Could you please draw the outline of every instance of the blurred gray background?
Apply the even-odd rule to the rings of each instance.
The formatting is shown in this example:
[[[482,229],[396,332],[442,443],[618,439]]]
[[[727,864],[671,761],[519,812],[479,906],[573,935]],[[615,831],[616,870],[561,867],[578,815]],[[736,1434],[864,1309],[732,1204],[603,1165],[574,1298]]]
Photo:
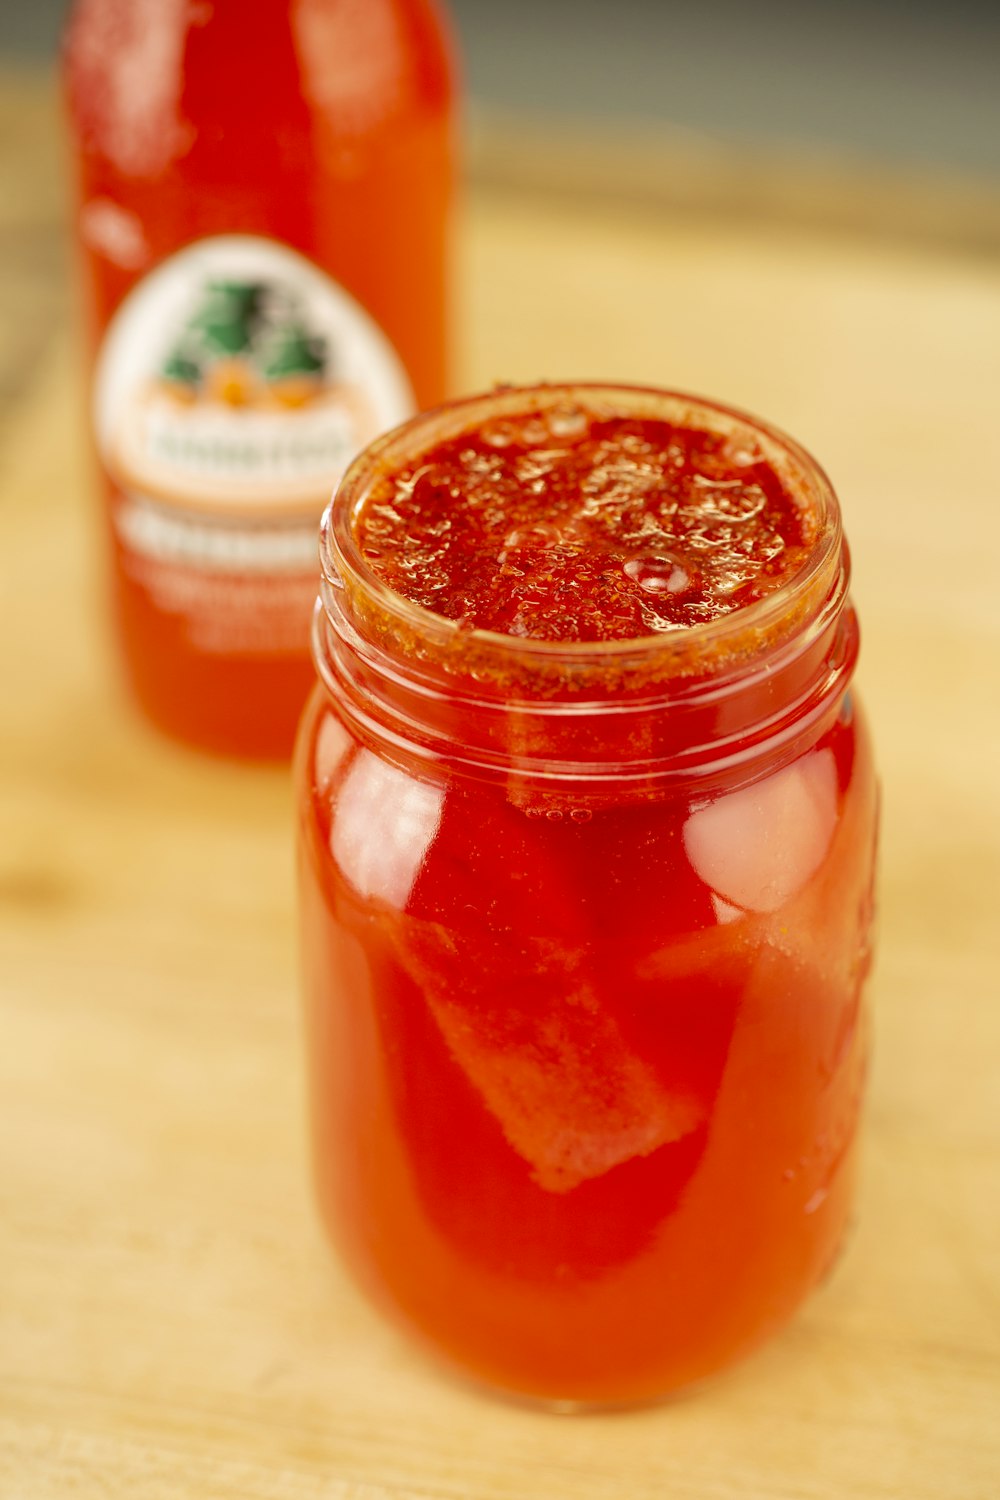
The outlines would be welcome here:
[[[463,51],[467,83],[474,107],[571,121],[657,124],[754,145],[772,144],[880,162],[1000,177],[1000,0],[451,0],[450,7]],[[41,60],[53,54],[68,0],[0,0],[0,56]]]

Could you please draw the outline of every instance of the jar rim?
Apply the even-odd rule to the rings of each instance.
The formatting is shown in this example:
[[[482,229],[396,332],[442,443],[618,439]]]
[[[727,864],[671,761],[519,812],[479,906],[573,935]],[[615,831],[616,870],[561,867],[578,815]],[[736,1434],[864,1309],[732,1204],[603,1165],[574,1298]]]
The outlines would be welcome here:
[[[830,479],[810,454],[781,429],[740,409],[696,395],[647,386],[591,381],[575,381],[499,387],[422,412],[377,438],[350,464],[322,518],[320,533],[320,560],[325,585],[364,603],[364,615],[379,617],[383,633],[417,643],[441,659],[491,658],[527,673],[613,671],[616,675],[641,662],[647,674],[654,659],[659,677],[687,676],[731,659],[759,656],[769,640],[789,636],[782,626],[792,615],[802,627],[821,610],[838,573],[846,566],[840,510]],[[566,641],[514,636],[464,624],[409,600],[381,579],[364,556],[355,529],[356,518],[374,485],[442,441],[459,436],[483,421],[535,414],[574,401],[596,415],[663,417],[675,425],[748,438],[777,473],[795,501],[815,517],[816,535],[802,564],[771,592],[724,615],[673,630],[602,641]]]

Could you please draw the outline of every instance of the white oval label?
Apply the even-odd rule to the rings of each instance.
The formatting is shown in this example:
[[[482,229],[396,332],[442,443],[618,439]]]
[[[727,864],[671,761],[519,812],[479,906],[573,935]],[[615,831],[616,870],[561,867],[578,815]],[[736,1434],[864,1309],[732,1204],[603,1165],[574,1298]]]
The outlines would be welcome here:
[[[113,317],[100,353],[95,380],[94,417],[99,450],[111,476],[124,491],[182,511],[230,521],[317,517],[350,461],[377,434],[405,419],[415,409],[412,389],[394,348],[360,305],[303,256],[275,242],[255,236],[231,235],[198,241],[171,257],[137,285]]]

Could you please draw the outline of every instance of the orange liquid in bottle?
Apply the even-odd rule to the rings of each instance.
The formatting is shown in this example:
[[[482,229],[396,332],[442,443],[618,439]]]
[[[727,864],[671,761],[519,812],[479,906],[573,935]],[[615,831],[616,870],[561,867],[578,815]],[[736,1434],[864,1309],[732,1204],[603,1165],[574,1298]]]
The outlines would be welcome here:
[[[212,750],[247,757],[285,756],[312,676],[307,654],[316,520],[345,464],[376,432],[445,394],[446,225],[452,175],[451,66],[440,15],[431,0],[260,0],[136,7],[127,0],[79,0],[67,31],[65,73],[75,140],[80,245],[97,442],[106,484],[113,606],[129,681],[146,714],[171,734]]]

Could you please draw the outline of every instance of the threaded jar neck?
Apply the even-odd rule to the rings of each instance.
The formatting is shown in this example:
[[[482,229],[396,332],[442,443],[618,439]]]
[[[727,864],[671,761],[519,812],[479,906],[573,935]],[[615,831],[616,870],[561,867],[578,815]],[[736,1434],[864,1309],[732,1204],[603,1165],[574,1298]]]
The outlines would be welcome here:
[[[376,441],[350,467],[321,525],[322,585],[314,627],[314,651],[321,678],[359,737],[400,762],[430,771],[436,768],[579,796],[647,795],[656,787],[695,782],[710,788],[753,778],[760,768],[789,760],[822,731],[847,688],[859,648],[856,621],[848,602],[849,563],[836,497],[824,473],[796,443],[761,422],[696,398],[640,388],[575,385],[502,390],[423,414]],[[568,400],[620,414],[660,417],[753,444],[812,518],[810,548],[799,569],[764,597],[709,621],[660,634],[596,642],[538,640],[471,628],[405,599],[377,576],[358,544],[356,520],[372,487],[444,441],[480,424],[565,405]]]

